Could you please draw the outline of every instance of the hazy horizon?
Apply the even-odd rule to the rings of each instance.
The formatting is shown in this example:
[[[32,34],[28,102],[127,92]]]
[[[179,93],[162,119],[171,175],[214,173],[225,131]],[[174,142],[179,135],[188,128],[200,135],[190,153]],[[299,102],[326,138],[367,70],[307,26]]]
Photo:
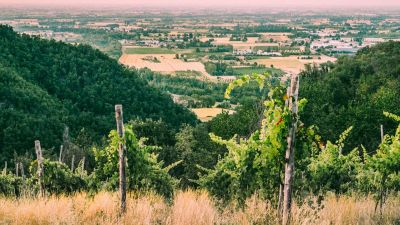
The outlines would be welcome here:
[[[327,1],[323,2],[320,0],[243,0],[232,0],[228,1],[204,0],[200,1],[190,0],[114,0],[113,2],[102,0],[69,0],[67,1],[63,0],[59,1],[49,0],[0,0],[0,5],[3,6],[66,6],[74,7],[85,6],[91,6],[95,8],[111,6],[140,7],[164,7],[168,8],[177,7],[200,7],[204,8],[211,7],[225,8],[236,7],[244,7],[248,8],[255,7],[288,7],[311,8],[324,8],[329,7],[352,8],[357,7],[361,8],[378,7],[400,7],[400,0],[356,0],[352,1],[344,0]]]

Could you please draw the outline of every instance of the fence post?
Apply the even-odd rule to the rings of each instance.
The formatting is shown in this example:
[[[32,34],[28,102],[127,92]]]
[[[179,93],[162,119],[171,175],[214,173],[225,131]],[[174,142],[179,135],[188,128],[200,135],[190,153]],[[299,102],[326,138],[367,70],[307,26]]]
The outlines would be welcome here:
[[[17,162],[15,166],[16,166],[15,169],[15,173],[17,178],[19,175],[19,163]]]
[[[39,140],[36,140],[35,143],[35,147],[37,159],[38,165],[38,173],[39,187],[40,194],[43,198],[44,194],[43,177],[43,159],[41,145]]]
[[[381,123],[380,127],[381,139],[381,143],[385,142],[384,141],[384,133],[383,126]]]
[[[62,161],[63,145],[60,146],[59,159],[60,164]]]
[[[81,167],[82,165],[81,170],[84,171],[85,165],[85,157],[83,157],[82,159],[82,163]]]
[[[74,169],[75,163],[75,155],[73,155],[71,161],[71,171],[73,172],[75,168]]]
[[[126,211],[126,184],[125,163],[125,156],[124,131],[123,116],[122,105],[115,105],[115,115],[117,128],[117,132],[120,139],[119,144],[119,178],[120,200],[120,208],[122,214]]]
[[[285,173],[283,193],[283,214],[282,225],[289,225],[291,217],[292,195],[292,186],[294,174],[294,154],[295,136],[297,125],[297,105],[299,82],[299,78],[297,75],[293,74],[291,78],[291,82],[290,87],[288,98],[288,107],[290,112],[291,118],[288,136],[287,137],[287,148],[285,156]]]
[[[23,163],[21,161],[20,165],[21,175],[23,179],[25,178],[24,169]]]

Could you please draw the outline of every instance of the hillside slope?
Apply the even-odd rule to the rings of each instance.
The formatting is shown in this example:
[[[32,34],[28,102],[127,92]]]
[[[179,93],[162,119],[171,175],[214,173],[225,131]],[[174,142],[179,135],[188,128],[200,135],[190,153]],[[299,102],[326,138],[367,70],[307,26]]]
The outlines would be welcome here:
[[[348,150],[361,144],[369,150],[376,148],[380,142],[380,125],[384,125],[384,132],[387,134],[393,134],[397,126],[394,122],[383,115],[383,111],[391,112],[396,114],[400,114],[400,42],[389,41],[370,48],[369,47],[362,49],[353,57],[344,57],[339,59],[335,64],[327,65],[321,68],[310,68],[304,72],[301,80],[300,91],[300,95],[308,100],[303,112],[302,119],[306,125],[317,125],[320,129],[322,136],[327,140],[337,140],[342,132],[350,126],[354,127],[347,141]]]
[[[34,139],[40,139],[45,149],[57,148],[61,143],[64,126],[69,126],[71,138],[75,136],[84,129],[86,135],[97,141],[115,127],[114,114],[114,104],[124,104],[124,120],[128,121],[136,117],[145,118],[162,119],[173,128],[177,128],[183,123],[195,124],[196,118],[188,110],[174,104],[170,97],[153,88],[149,87],[146,82],[139,78],[137,72],[126,69],[115,61],[99,51],[84,45],[73,46],[63,43],[18,34],[9,27],[0,25],[0,161],[11,158],[14,153],[21,154],[29,150],[33,153],[33,143]]]

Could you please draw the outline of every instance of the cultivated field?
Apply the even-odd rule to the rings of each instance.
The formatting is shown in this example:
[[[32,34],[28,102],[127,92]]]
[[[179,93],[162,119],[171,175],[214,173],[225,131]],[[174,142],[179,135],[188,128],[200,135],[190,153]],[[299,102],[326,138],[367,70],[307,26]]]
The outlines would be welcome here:
[[[283,73],[281,70],[267,67],[265,68],[257,67],[239,66],[237,67],[233,67],[233,72],[234,70],[235,75],[238,74],[238,76],[246,75],[254,73],[263,74],[264,74],[267,72],[271,74],[282,75]]]
[[[125,48],[124,53],[127,54],[175,54],[176,52],[170,49],[165,48],[161,48],[143,47],[131,47],[129,48]]]
[[[248,37],[248,39],[246,42],[240,41],[230,41],[230,38],[228,37],[223,37],[221,38],[214,38],[213,44],[216,45],[232,45],[234,49],[246,49],[250,47],[262,46],[269,47],[276,46],[276,47],[280,45],[277,43],[262,43],[258,42],[259,37]],[[206,41],[210,38],[204,38],[203,41]]]
[[[190,110],[196,114],[197,118],[203,122],[205,122],[209,121],[213,118],[225,111],[226,111],[230,114],[232,114],[235,112],[232,110],[225,109],[219,108],[195,108]]]
[[[123,54],[119,60],[120,63],[131,67],[140,68],[147,68],[153,71],[159,72],[172,73],[179,71],[185,71],[190,70],[199,72],[206,76],[212,76],[207,73],[203,64],[199,62],[185,62],[179,59],[175,59],[175,54]],[[159,62],[152,61],[147,59],[154,59],[155,57]]]
[[[98,225],[128,224],[137,225],[238,225],[268,224],[272,225],[279,224],[276,210],[276,206],[255,196],[247,199],[243,208],[239,207],[234,203],[223,206],[217,201],[213,200],[206,192],[185,191],[177,193],[169,204],[164,198],[153,194],[129,194],[127,201],[127,211],[124,216],[120,216],[118,210],[118,195],[114,193],[99,193],[93,196],[83,193],[70,196],[55,196],[44,198],[23,198],[19,199],[5,198],[0,198],[0,224],[17,225],[49,225],[58,224],[69,225],[75,224]],[[385,225],[398,224],[400,217],[400,200],[396,198],[389,198],[384,207],[381,216],[378,210],[374,210],[375,206],[374,201],[370,198],[341,197],[337,198],[332,196],[318,204],[315,197],[301,204],[294,204],[293,210],[292,225],[357,225],[369,225],[376,224]]]
[[[194,51],[194,49],[172,49],[157,47],[150,47],[134,46],[124,45],[126,46],[122,46],[122,52],[125,54],[177,54],[175,53],[184,54],[193,53]]]
[[[282,69],[281,70],[295,73],[299,73],[300,71],[304,69],[304,65],[309,64],[315,64],[313,63],[319,64],[324,63],[329,61],[333,62],[337,60],[336,59],[331,57],[325,56],[321,56],[321,59],[318,59],[318,57],[314,56],[313,59],[298,59],[298,56],[291,56],[287,57],[274,57],[262,59],[251,60],[251,62],[256,62],[259,64],[266,65],[264,66],[270,67],[272,64],[274,68]]]

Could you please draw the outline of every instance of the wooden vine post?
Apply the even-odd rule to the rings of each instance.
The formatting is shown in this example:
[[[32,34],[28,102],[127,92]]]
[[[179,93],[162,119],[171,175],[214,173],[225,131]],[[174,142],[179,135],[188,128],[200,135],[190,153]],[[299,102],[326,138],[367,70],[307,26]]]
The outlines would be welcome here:
[[[291,116],[291,120],[289,126],[289,132],[287,138],[287,147],[285,157],[285,167],[283,195],[283,212],[282,225],[288,225],[290,222],[291,215],[292,195],[292,186],[294,174],[294,153],[295,137],[297,126],[298,114],[297,116],[298,111],[298,107],[297,102],[298,98],[299,78],[298,76],[293,74],[291,77],[291,82],[288,93],[288,106]]]
[[[120,201],[120,209],[123,214],[126,210],[126,181],[125,164],[126,166],[125,160],[126,162],[125,155],[125,147],[124,140],[125,136],[123,120],[123,116],[122,105],[115,105],[115,115],[117,128],[117,132],[120,139],[119,144],[119,179]]]
[[[25,178],[24,169],[24,167],[22,161],[20,164],[21,175],[24,181]]]
[[[71,164],[71,171],[73,172],[75,168],[75,155],[72,155]]]
[[[17,178],[19,175],[19,164],[17,161],[15,169],[15,174]]]
[[[36,140],[35,143],[35,148],[37,159],[38,164],[38,168],[37,172],[38,174],[39,188],[40,194],[43,198],[44,194],[43,177],[43,159],[41,145],[39,140]]]
[[[7,175],[7,161],[5,161],[5,165],[3,171],[3,175]]]
[[[59,159],[60,164],[62,161],[63,147],[63,145],[60,146]]]

